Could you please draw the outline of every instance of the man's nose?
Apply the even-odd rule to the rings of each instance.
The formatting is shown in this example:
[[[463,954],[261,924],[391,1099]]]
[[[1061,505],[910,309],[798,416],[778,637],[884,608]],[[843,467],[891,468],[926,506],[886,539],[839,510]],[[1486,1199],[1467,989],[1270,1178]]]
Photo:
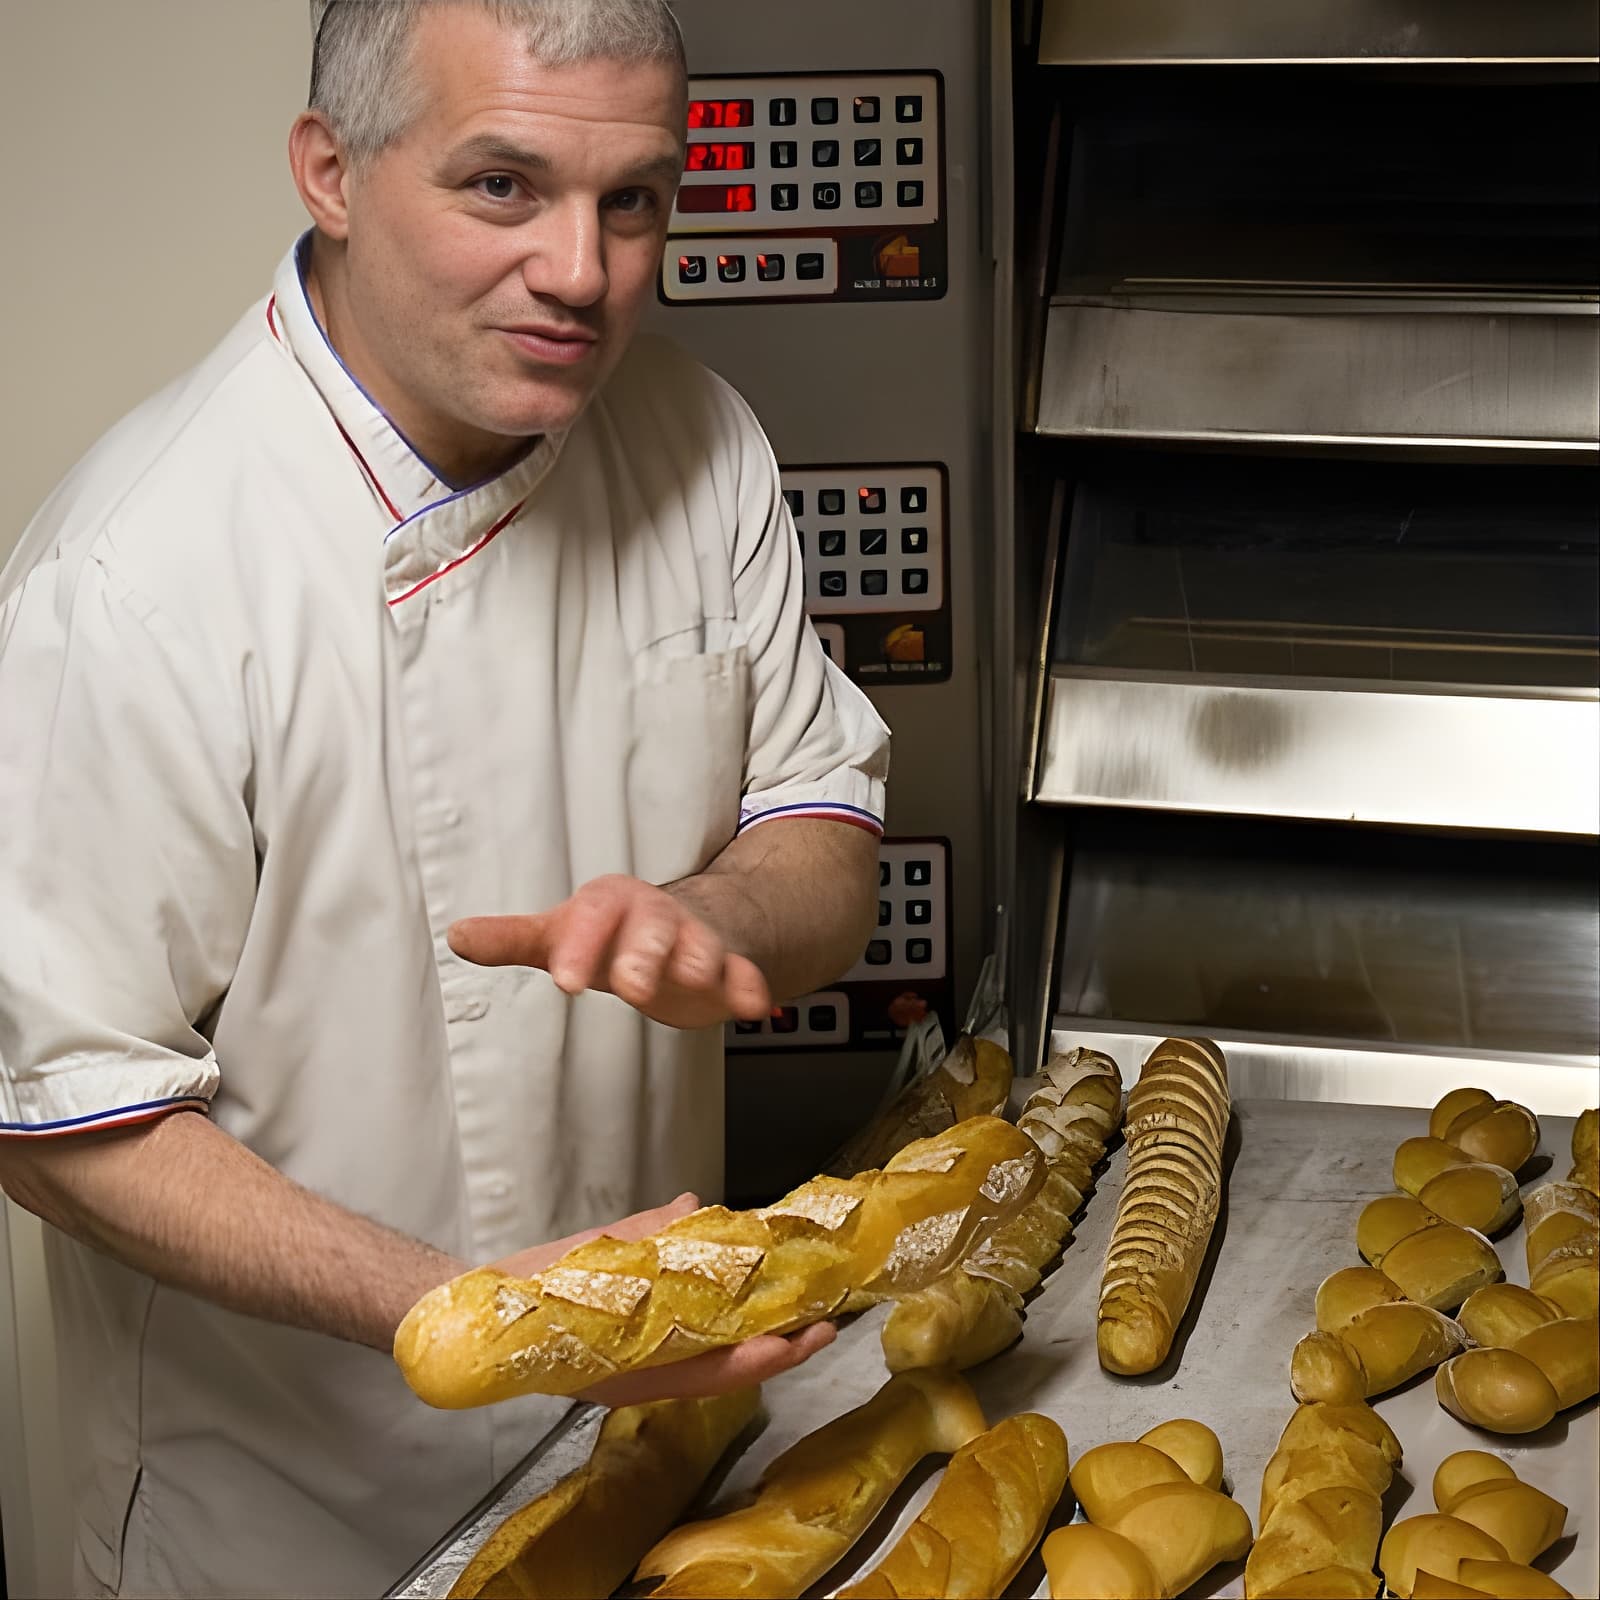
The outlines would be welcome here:
[[[524,261],[524,282],[532,294],[552,297],[572,306],[591,306],[602,300],[607,288],[603,227],[596,207],[576,196],[549,210],[540,218],[537,242]]]

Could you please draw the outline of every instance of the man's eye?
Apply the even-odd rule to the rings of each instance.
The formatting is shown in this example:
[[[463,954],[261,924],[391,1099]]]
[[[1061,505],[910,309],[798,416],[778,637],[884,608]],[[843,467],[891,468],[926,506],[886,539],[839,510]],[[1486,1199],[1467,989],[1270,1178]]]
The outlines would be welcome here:
[[[515,179],[507,174],[492,174],[477,180],[477,185],[486,196],[495,200],[508,200],[516,197],[518,187]]]
[[[612,197],[611,204],[614,209],[627,213],[644,213],[654,208],[656,201],[654,193],[647,189],[637,188],[620,191]]]

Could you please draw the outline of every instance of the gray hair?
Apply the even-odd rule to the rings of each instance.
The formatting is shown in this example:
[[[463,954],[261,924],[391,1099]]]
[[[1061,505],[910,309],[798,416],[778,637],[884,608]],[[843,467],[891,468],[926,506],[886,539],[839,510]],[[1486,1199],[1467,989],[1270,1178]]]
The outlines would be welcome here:
[[[323,112],[349,155],[358,161],[372,157],[403,134],[420,110],[417,81],[410,69],[410,43],[416,20],[426,8],[447,3],[475,3],[504,26],[521,29],[531,57],[552,68],[595,60],[672,62],[687,71],[682,36],[668,0],[309,0],[314,41],[309,107]]]

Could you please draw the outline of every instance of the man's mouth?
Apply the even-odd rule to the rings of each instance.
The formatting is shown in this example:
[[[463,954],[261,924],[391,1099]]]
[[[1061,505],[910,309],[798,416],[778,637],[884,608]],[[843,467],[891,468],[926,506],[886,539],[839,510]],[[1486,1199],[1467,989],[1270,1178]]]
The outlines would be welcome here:
[[[582,328],[565,328],[540,324],[507,325],[498,330],[524,355],[542,363],[570,365],[582,361],[592,352],[598,341],[598,336],[590,330]]]

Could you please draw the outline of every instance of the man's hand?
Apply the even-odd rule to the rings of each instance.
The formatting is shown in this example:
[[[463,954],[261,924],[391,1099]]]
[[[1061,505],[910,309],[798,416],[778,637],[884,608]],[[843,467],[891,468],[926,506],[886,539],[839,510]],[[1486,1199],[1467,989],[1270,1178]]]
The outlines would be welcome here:
[[[694,1029],[734,1019],[757,1021],[770,1013],[772,998],[766,979],[753,961],[728,949],[722,938],[671,892],[621,874],[593,879],[556,908],[539,914],[474,917],[454,923],[448,931],[450,947],[461,958],[483,965],[520,965],[545,969],[560,989],[574,995],[588,988],[614,994],[651,1019],[679,1028]]]
[[[761,1383],[801,1363],[836,1339],[837,1327],[830,1322],[820,1322],[788,1336],[762,1335],[725,1348],[605,1381],[581,1393],[579,1398],[614,1408],[665,1398],[686,1398],[727,1393]],[[513,1276],[528,1276],[546,1267],[572,1247],[603,1234],[626,1241],[647,1237],[697,1208],[698,1199],[686,1193],[666,1205],[631,1215],[603,1228],[596,1228],[531,1248],[492,1264]]]

